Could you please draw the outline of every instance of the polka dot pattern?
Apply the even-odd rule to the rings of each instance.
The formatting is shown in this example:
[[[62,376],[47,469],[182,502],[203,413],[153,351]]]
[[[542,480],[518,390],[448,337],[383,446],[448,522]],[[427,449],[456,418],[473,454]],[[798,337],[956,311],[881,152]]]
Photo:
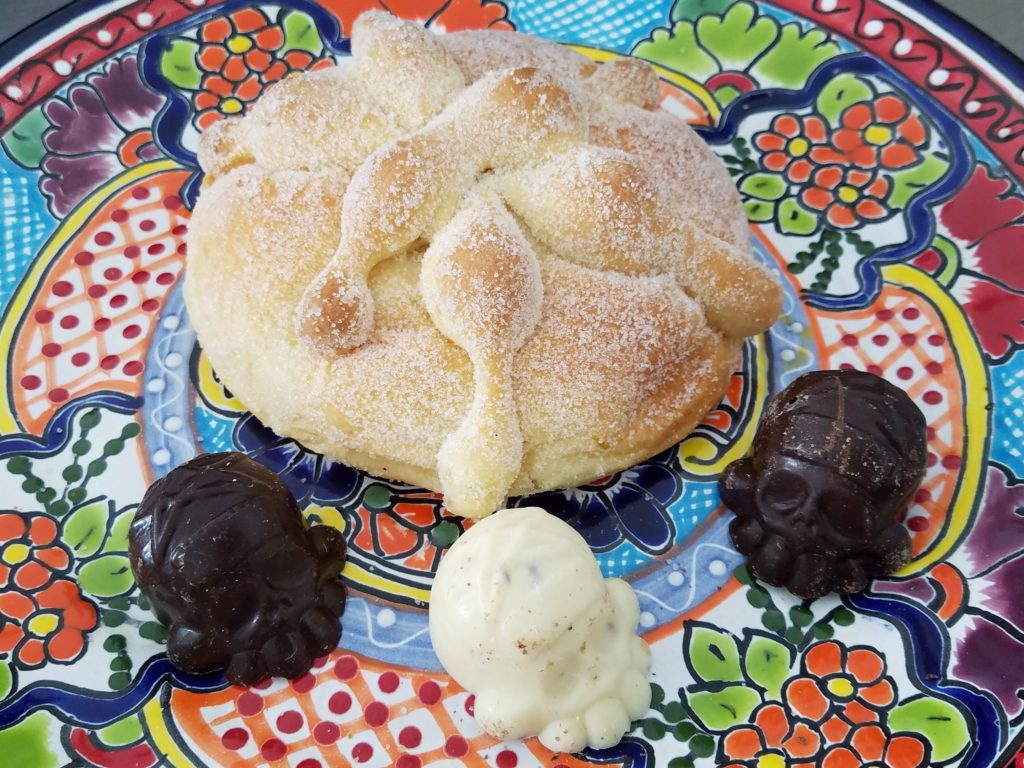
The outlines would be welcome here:
[[[189,212],[176,194],[188,177],[188,171],[174,170],[143,178],[115,194],[95,213],[89,223],[64,243],[38,288],[34,288],[35,306],[29,309],[11,344],[12,400],[20,420],[30,432],[38,432],[60,404],[98,388],[138,394],[148,339],[164,297],[182,272],[184,259],[179,249],[188,230]],[[116,357],[117,365],[102,364]]]
[[[818,317],[823,347],[822,367],[864,370],[883,377],[904,389],[923,411],[928,425],[928,468],[922,487],[907,512],[905,523],[912,536],[915,554],[924,550],[939,533],[955,492],[963,442],[963,397],[956,359],[945,335],[931,332],[944,324],[934,307],[917,295],[887,284],[875,306],[867,309],[834,313],[822,312]]]
[[[389,766],[413,768],[449,761],[499,768],[553,764],[553,756],[534,739],[512,749],[484,734],[472,717],[475,700],[447,677],[387,668],[379,663],[340,650],[323,659],[306,674],[292,681],[269,679],[247,689],[235,688],[202,694],[176,689],[171,693],[170,712],[184,736],[225,763],[241,768],[255,768],[260,765],[325,766],[349,764],[374,768]],[[177,712],[194,713],[198,710],[203,716],[176,717]],[[573,768],[584,764],[569,760]]]

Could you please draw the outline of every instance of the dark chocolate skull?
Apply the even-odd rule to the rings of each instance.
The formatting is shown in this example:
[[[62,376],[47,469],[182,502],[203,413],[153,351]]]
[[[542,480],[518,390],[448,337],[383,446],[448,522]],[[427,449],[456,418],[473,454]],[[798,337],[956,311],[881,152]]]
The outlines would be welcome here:
[[[314,659],[335,649],[341,632],[339,619],[345,604],[345,588],[338,578],[345,561],[345,542],[338,530],[324,526],[307,527],[289,490],[277,475],[241,453],[204,454],[177,468],[149,488],[129,529],[131,568],[158,618],[170,628],[167,650],[171,662],[186,672],[201,673],[226,668],[229,680],[246,686],[272,675],[295,678],[310,668]]]
[[[729,529],[737,549],[748,558],[749,572],[765,583],[785,587],[797,596],[811,598],[833,591],[847,593],[863,590],[869,578],[890,574],[907,563],[911,553],[910,536],[899,519],[924,476],[927,454],[925,416],[902,390],[872,374],[850,370],[814,372],[798,378],[770,402],[759,425],[754,444],[754,455],[730,464],[718,481],[722,500],[737,514]]]

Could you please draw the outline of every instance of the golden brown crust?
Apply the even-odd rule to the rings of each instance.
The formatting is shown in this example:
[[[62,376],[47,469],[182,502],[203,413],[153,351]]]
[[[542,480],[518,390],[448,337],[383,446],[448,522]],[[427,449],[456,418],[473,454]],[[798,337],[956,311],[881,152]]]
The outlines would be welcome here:
[[[224,382],[268,426],[321,452],[374,473],[441,490],[452,511],[477,517],[499,507],[505,496],[574,485],[632,464],[681,440],[721,398],[744,336],[764,330],[778,313],[780,290],[771,275],[752,260],[737,195],[712,154],[683,126],[654,111],[658,83],[649,66],[628,60],[597,66],[564,48],[507,33],[466,33],[440,38],[380,13],[367,13],[355,25],[352,62],[343,71],[296,77],[273,88],[248,117],[220,125],[204,136],[199,156],[208,176],[192,221],[186,300],[201,343]],[[685,155],[691,166],[657,161],[673,153]]]

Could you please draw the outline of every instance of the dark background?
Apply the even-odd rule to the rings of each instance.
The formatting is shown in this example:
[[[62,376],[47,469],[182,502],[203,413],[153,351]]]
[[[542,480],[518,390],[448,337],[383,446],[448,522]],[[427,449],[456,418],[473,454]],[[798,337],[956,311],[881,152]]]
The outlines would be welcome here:
[[[1024,0],[940,0],[939,4],[944,6],[973,23],[1019,56],[1024,59]],[[0,43],[52,11],[66,4],[66,0],[0,0]]]

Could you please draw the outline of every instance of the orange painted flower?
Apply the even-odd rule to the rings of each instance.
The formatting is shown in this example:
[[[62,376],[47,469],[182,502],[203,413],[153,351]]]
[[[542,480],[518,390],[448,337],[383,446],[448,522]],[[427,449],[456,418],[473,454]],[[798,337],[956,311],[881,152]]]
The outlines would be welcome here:
[[[927,141],[929,131],[919,115],[911,112],[906,102],[896,95],[886,94],[870,102],[861,102],[848,107],[841,116],[841,126],[832,137],[830,146],[815,147],[810,153],[811,159],[818,164],[840,164],[871,168],[899,169],[914,165],[922,159],[919,150]]]
[[[829,166],[815,171],[810,183],[800,193],[801,204],[814,211],[824,212],[826,219],[831,226],[844,229],[854,228],[862,224],[887,218],[891,213],[885,203],[885,198],[890,189],[890,184],[885,178],[860,169]]]
[[[434,28],[438,31],[452,32],[464,30],[489,29],[498,30],[514,30],[513,24],[508,19],[508,11],[506,5],[498,0],[386,0],[349,0],[343,3],[335,3],[334,11],[346,33],[350,33],[355,19],[365,11],[374,9],[385,10],[400,18],[425,23],[428,28]]]
[[[306,51],[290,51],[281,58],[275,60],[262,75],[254,72],[239,82],[233,82],[218,74],[207,75],[203,78],[202,89],[195,96],[196,115],[194,119],[198,129],[204,130],[224,117],[242,114],[249,104],[257,99],[263,92],[268,84],[274,82],[291,73],[306,70],[315,71],[335,65],[329,58],[315,58]]]
[[[30,596],[14,591],[0,592],[0,653],[11,654],[18,666],[25,669],[37,668],[48,662],[69,663],[80,657],[85,649],[85,634],[97,626],[98,620],[96,608],[83,598],[76,583],[60,578],[43,590]]]
[[[730,768],[809,768],[814,765],[814,758],[821,748],[822,742],[818,733],[803,722],[792,722],[783,707],[776,703],[767,703],[760,706],[753,715],[753,725],[738,726],[724,735],[720,743],[720,758],[718,762]]]
[[[784,697],[794,712],[806,719],[821,724],[821,732],[827,742],[836,743],[843,741],[853,727],[879,721],[877,712],[893,704],[896,693],[893,682],[885,674],[885,662],[875,650],[862,647],[848,648],[834,641],[825,641],[810,647],[802,659],[802,674],[788,682],[784,691]]]
[[[925,742],[915,736],[907,734],[888,735],[879,725],[866,725],[858,728],[853,732],[848,744],[833,747],[826,754],[821,764],[821,768],[862,768],[862,766],[886,766],[890,768],[918,768],[927,765],[928,750]]]
[[[40,589],[50,582],[54,575],[66,571],[70,564],[70,554],[57,540],[57,526],[53,519],[44,515],[25,515],[9,512],[0,514],[0,590],[16,589],[31,593]]]
[[[827,140],[827,126],[821,118],[813,115],[803,116],[788,114],[775,116],[769,130],[755,135],[754,144],[765,153],[761,158],[761,162],[765,169],[773,172],[784,173],[791,182],[802,183],[808,181],[816,165],[810,160],[812,151]]]
[[[252,72],[265,72],[273,62],[273,53],[284,44],[284,33],[280,26],[272,24],[262,11],[251,7],[235,11],[225,16],[215,18],[203,25],[199,34],[201,45],[197,58],[200,68],[211,73],[219,73],[231,82],[241,82]]]
[[[200,48],[196,58],[203,78],[194,99],[196,110],[194,123],[202,131],[224,117],[245,113],[247,105],[259,97],[267,86],[295,72],[322,69],[333,65],[332,59],[299,49],[287,50],[285,32],[280,22],[273,22],[259,9],[245,8],[206,22],[199,31]]]

